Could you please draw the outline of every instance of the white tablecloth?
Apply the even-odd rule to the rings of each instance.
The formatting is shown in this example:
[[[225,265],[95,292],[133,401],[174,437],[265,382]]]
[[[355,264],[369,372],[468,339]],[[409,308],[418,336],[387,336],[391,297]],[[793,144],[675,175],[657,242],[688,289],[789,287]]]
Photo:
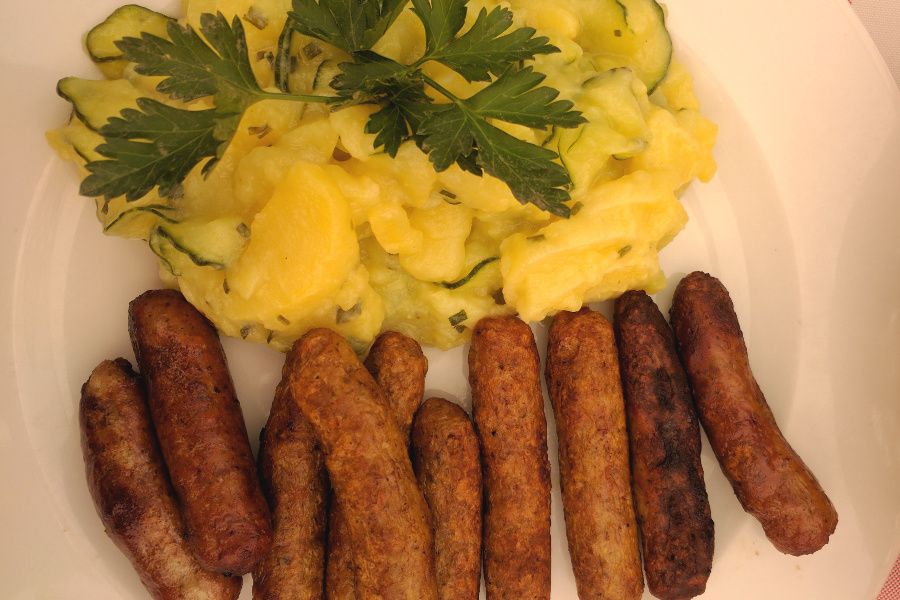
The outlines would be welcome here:
[[[853,7],[863,24],[869,32],[885,60],[895,80],[900,88],[900,0],[850,0]]]

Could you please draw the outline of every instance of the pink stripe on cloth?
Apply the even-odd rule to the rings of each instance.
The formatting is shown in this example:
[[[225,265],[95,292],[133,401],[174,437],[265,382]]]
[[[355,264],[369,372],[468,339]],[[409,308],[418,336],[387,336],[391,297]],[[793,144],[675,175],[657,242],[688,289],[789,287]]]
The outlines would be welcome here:
[[[877,597],[877,600],[900,600],[900,558],[899,556],[885,582],[885,583]]]

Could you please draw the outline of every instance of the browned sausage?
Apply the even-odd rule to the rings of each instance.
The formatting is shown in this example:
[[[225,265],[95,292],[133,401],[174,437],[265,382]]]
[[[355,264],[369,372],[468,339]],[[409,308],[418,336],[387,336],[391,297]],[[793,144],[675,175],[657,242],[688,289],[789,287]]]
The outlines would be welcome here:
[[[270,514],[261,491],[245,425],[220,342],[214,327],[175,290],[147,291],[130,303],[129,310],[129,329],[138,364],[146,381],[150,410],[165,461],[187,525],[190,543],[201,565],[210,570],[233,574],[245,574],[266,554],[271,542]]]
[[[479,443],[471,421],[465,411],[456,404],[440,398],[431,398],[420,406],[413,421],[411,440],[414,470],[431,512],[435,536],[435,554],[439,600],[477,600],[480,591],[482,486]]]
[[[529,326],[516,317],[489,317],[481,320],[475,327],[468,359],[474,419],[481,444],[485,508],[483,533],[484,571],[488,599],[528,600],[547,599],[550,595],[550,483],[546,425],[540,381],[540,361],[532,332]]]
[[[235,600],[241,591],[241,579],[203,571],[184,539],[184,525],[177,508],[153,431],[141,382],[126,360],[121,358],[114,361],[105,361],[96,367],[82,389],[79,413],[82,446],[89,490],[107,533],[129,559],[152,597],[159,600]]]
[[[678,357],[672,332],[653,300],[644,291],[630,291],[619,297],[615,304],[615,328],[628,422],[634,495],[643,547],[643,557],[648,586],[653,595],[663,600],[677,600],[703,594],[711,569],[714,546],[714,531],[700,457],[701,447],[699,425],[686,377]]]
[[[701,421],[720,464],[744,509],[759,520],[768,538],[782,552],[795,555],[809,554],[825,546],[838,521],[835,509],[814,476],[785,439],[779,429],[770,408],[751,371],[746,347],[730,296],[719,280],[705,273],[695,271],[683,279],[676,288],[671,311],[671,319],[681,357],[689,378]]]
[[[378,336],[372,346],[364,364],[385,393],[387,401],[405,438],[409,439],[410,429],[415,414],[423,400],[425,380],[428,363],[419,345],[415,340],[400,333],[389,331]]]
[[[259,457],[259,473],[273,516],[273,542],[269,552],[253,571],[253,600],[320,600],[323,595],[323,576],[325,565],[325,545],[327,482],[322,454],[318,446],[314,432],[295,404],[288,381],[283,379],[276,391],[268,420],[261,434]]]
[[[425,501],[417,486],[403,436],[387,404],[382,391],[343,338],[331,330],[314,329],[299,339],[289,354],[285,366],[295,400],[315,431],[324,455],[330,481],[338,503],[342,505],[353,545],[359,595],[363,598],[434,600],[437,596],[433,557],[433,539]]]
[[[578,312],[560,312],[553,320],[549,334],[546,370],[547,387],[555,414],[559,449],[560,480],[569,549],[579,597],[583,600],[613,598],[620,600],[641,598],[643,583],[637,529],[631,491],[626,421],[613,328],[602,315],[585,308]]]
[[[356,600],[358,596],[356,588],[357,571],[354,560],[353,543],[346,518],[340,505],[332,498],[329,508],[328,517],[327,555],[325,581],[325,600]]]
[[[407,441],[413,417],[423,398],[427,361],[418,342],[400,333],[388,331],[378,336],[373,344],[364,364],[384,392],[388,404],[404,437]],[[340,505],[336,502],[331,505],[329,516],[328,552],[326,583],[326,599],[331,600],[351,600],[357,597],[355,590],[356,569],[353,563],[353,546]]]

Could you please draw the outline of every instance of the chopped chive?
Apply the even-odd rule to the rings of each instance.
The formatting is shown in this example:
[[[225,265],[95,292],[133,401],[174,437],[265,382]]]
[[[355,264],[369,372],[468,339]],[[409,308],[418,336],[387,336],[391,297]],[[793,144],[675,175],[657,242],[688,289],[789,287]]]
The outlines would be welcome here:
[[[626,245],[619,249],[617,252],[620,258],[623,257],[631,251],[632,247],[631,245]]]
[[[272,129],[267,122],[261,126],[252,126],[248,127],[248,133],[251,135],[255,135],[260,139],[264,137],[273,130]]]
[[[460,324],[468,319],[468,315],[464,309],[463,309],[448,318],[449,323],[452,327],[457,328]]]
[[[262,11],[255,5],[250,7],[244,17],[244,19],[260,30],[265,29],[268,24],[268,19]]]
[[[484,259],[475,265],[466,276],[456,281],[450,282],[444,281],[439,284],[446,289],[456,289],[469,282],[482,268],[491,263],[498,260],[500,258],[495,256],[496,257],[489,257]]]

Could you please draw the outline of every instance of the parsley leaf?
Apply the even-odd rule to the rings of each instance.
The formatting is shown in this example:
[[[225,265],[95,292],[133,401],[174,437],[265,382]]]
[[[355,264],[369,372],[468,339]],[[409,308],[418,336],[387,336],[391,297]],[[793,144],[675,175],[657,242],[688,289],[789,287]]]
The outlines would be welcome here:
[[[174,108],[152,99],[138,98],[138,109],[124,109],[119,117],[113,117],[100,130],[106,141],[95,150],[108,159],[89,162],[86,166],[90,174],[81,184],[80,193],[87,196],[101,196],[112,198],[123,195],[130,201],[140,198],[157,185],[163,196],[173,195],[192,168],[202,160],[216,157],[224,141],[215,132],[222,122],[222,115],[215,109],[193,111]],[[214,161],[208,161],[203,170],[208,172]]]
[[[575,127],[587,121],[579,112],[573,110],[573,102],[566,100],[555,100],[560,92],[551,88],[537,86],[546,78],[543,74],[534,72],[530,66],[517,70],[509,70],[488,86],[465,101],[473,111],[486,118],[493,118],[534,128],[541,128],[551,125],[566,127]]]
[[[188,101],[212,95],[217,109],[240,113],[252,102],[253,96],[262,94],[253,74],[248,57],[245,35],[240,19],[234,16],[231,26],[221,12],[214,15],[206,13],[201,16],[200,29],[207,41],[191,28],[170,21],[167,31],[170,40],[144,32],[140,38],[127,37],[116,42],[126,60],[136,63],[135,71],[144,75],[165,76],[156,88],[174,99]]]
[[[426,35],[426,56],[438,49],[447,45],[461,29],[464,24],[467,12],[466,7],[467,0],[412,0],[414,11],[423,23]]]
[[[297,31],[327,42],[349,53],[369,49],[380,39],[402,11],[409,0],[293,0],[293,11],[288,14]]]
[[[384,147],[389,156],[395,156],[401,143],[410,138],[417,129],[424,114],[430,110],[430,101],[425,93],[424,80],[417,71],[371,51],[360,51],[353,54],[354,62],[340,64],[341,71],[330,84],[337,92],[337,103],[366,103],[382,105],[382,109],[372,115],[366,125],[365,132],[376,134],[375,147]]]
[[[436,170],[443,171],[455,162],[462,160],[470,164],[473,158],[476,166],[506,183],[517,200],[524,204],[531,203],[555,215],[569,217],[570,210],[564,203],[569,197],[565,187],[570,184],[568,173],[561,165],[553,161],[557,156],[554,152],[519,139],[499,129],[482,118],[464,103],[459,102],[432,114],[420,127],[420,132],[424,137],[422,144]]]
[[[569,100],[558,100],[558,91],[541,85],[546,77],[521,63],[558,50],[532,28],[512,28],[513,16],[508,8],[481,9],[470,27],[464,31],[468,0],[412,0],[413,10],[425,28],[426,48],[419,60],[407,66],[370,50],[397,18],[410,0],[294,0],[272,61],[279,93],[261,90],[251,68],[243,26],[237,16],[230,23],[221,13],[200,15],[200,32],[173,22],[167,26],[168,39],[147,33],[116,41],[126,60],[134,63],[137,73],[163,77],[156,88],[176,101],[189,102],[208,96],[214,107],[203,111],[178,108],[147,98],[138,99],[137,110],[127,109],[99,130],[106,142],[96,149],[105,158],[86,164],[90,174],[82,184],[81,193],[109,198],[121,195],[132,201],[158,185],[162,195],[174,195],[193,168],[204,161],[203,172],[208,172],[227,148],[247,107],[262,99],[328,103],[336,110],[355,103],[377,105],[364,130],[375,135],[375,145],[395,157],[401,144],[412,139],[428,156],[437,171],[454,165],[477,175],[487,172],[505,182],[519,202],[533,204],[556,215],[567,216],[570,178],[553,151],[518,139],[493,125],[496,120],[536,128],[579,126],[585,120]],[[289,94],[290,41],[294,31],[311,36],[345,50],[350,56],[330,83],[335,96]],[[441,62],[469,81],[490,82],[469,98],[459,98],[426,75],[421,66],[430,61]],[[425,92],[429,88],[448,100],[442,104]]]
[[[497,6],[489,12],[482,8],[471,28],[462,35],[432,49],[425,55],[426,59],[440,62],[451,68],[470,81],[490,81],[490,75],[500,76],[510,66],[521,61],[533,59],[537,54],[548,54],[558,52],[558,48],[550,44],[548,38],[543,36],[534,37],[536,32],[533,28],[521,27],[503,35],[512,26],[513,14],[509,9]]]

